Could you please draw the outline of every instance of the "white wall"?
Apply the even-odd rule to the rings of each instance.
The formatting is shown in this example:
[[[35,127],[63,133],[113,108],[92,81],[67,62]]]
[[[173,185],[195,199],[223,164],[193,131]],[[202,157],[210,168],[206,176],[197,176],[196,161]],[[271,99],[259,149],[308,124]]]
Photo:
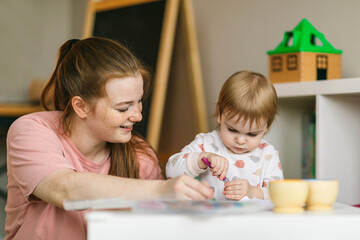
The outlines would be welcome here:
[[[342,49],[344,53],[342,57],[343,63],[342,72],[343,77],[360,77],[360,26],[360,0],[346,0],[342,1],[334,0],[253,0],[194,0],[195,14],[205,87],[206,100],[209,119],[212,129],[217,125],[211,117],[214,112],[218,94],[223,83],[235,71],[246,69],[258,71],[266,75],[268,74],[267,56],[266,51],[274,49],[281,41],[286,30],[290,31],[304,18],[308,19],[318,31],[322,32],[326,38],[335,48]]]
[[[209,121],[213,112],[219,90],[226,78],[236,71],[242,69],[248,69],[257,71],[267,74],[267,58],[266,51],[274,49],[280,42],[285,31],[292,30],[302,18],[307,18],[327,39],[336,48],[343,49],[343,77],[360,77],[360,69],[357,65],[360,61],[360,29],[358,25],[360,21],[360,0],[347,0],[343,1],[333,0],[270,0],[193,0],[195,12],[195,17],[202,64]],[[9,101],[22,101],[27,100],[27,90],[29,81],[34,78],[48,78],[52,71],[55,64],[57,48],[67,39],[81,36],[85,10],[86,0],[19,0],[15,1],[3,0],[0,5],[0,26],[1,32],[0,43],[0,102]],[[211,128],[215,127],[216,122],[212,121]]]
[[[292,30],[302,18],[306,18],[321,32],[334,47],[343,50],[343,77],[360,77],[360,26],[360,1],[356,0],[270,0],[193,0],[204,81],[207,108],[210,127],[214,128],[216,124],[212,117],[220,88],[227,77],[236,71],[243,69],[255,70],[267,75],[267,58],[266,51],[274,49],[280,42],[285,31]],[[86,0],[1,0],[0,8],[0,102],[15,102],[26,101],[29,82],[34,78],[41,78],[48,79],[55,65],[57,50],[64,41],[70,38],[81,38],[82,28],[85,10]],[[3,217],[4,213],[0,211],[0,224]],[[5,157],[2,151],[0,157],[3,161]],[[0,237],[3,229],[0,225]]]
[[[2,0],[0,6],[0,27],[1,31],[0,44],[0,102],[20,102],[28,100],[28,89],[30,80],[36,78],[47,79],[55,66],[57,54],[57,50],[62,43],[73,35],[73,6],[71,0],[18,0],[14,1],[10,0]],[[82,23],[83,19],[77,19],[76,22],[81,21]]]

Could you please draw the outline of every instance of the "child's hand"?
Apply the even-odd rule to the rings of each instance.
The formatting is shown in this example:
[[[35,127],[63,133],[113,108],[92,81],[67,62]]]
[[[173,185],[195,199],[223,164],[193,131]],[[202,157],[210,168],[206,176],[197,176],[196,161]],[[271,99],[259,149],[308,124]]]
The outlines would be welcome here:
[[[254,196],[254,192],[255,192],[257,188],[249,184],[247,180],[243,179],[235,179],[237,180],[230,181],[225,183],[224,191],[223,193],[227,199],[240,200],[246,196],[250,197],[248,198],[253,198]]]
[[[220,180],[223,180],[226,176],[229,166],[229,161],[225,158],[216,154],[212,153],[203,153],[205,154],[200,154],[198,161],[198,163],[199,167],[203,169],[207,168],[207,167],[203,161],[201,159],[202,157],[206,157],[211,166],[210,168],[210,172],[211,170],[213,176],[217,176]]]

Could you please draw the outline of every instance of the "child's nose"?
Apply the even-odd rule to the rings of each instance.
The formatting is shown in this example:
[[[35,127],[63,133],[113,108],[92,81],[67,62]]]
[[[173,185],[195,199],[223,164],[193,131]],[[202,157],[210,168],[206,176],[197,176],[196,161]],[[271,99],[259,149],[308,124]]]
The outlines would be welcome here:
[[[240,135],[242,136],[238,136],[235,138],[235,142],[239,144],[244,144],[246,140],[245,136]]]

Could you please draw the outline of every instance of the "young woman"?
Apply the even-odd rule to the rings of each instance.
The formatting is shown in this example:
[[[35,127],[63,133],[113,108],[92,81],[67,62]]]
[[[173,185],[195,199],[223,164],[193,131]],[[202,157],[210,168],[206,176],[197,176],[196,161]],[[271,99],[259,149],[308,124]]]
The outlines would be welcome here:
[[[58,61],[54,71],[42,94],[42,104],[47,111],[30,114],[17,119],[9,129],[7,141],[8,187],[8,199],[6,207],[6,239],[86,239],[86,222],[84,218],[85,211],[65,211],[62,204],[66,200],[109,198],[151,199],[168,195],[181,199],[211,199],[213,193],[209,186],[186,176],[164,181],[156,157],[150,145],[133,131],[134,124],[142,119],[142,99],[148,95],[150,83],[149,74],[143,65],[123,46],[116,41],[97,37],[93,37],[82,40],[70,40],[64,43],[59,50]]]

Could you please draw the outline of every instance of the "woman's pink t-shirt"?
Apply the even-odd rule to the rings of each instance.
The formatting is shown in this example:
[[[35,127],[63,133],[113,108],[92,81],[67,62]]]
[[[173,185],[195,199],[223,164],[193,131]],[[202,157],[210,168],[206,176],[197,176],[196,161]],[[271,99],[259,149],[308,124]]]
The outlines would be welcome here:
[[[99,164],[95,163],[84,157],[76,147],[65,134],[59,134],[60,127],[59,122],[61,112],[55,111],[49,111],[29,114],[18,119],[13,123],[8,132],[7,141],[8,192],[8,199],[5,209],[7,214],[5,227],[6,235],[5,239],[86,239],[86,222],[84,216],[85,211],[68,211],[38,199],[31,194],[35,188],[47,175],[59,169],[70,169],[80,172],[93,172],[101,174],[108,174],[110,166],[110,156],[106,158],[103,162]],[[161,171],[154,152],[152,159],[145,155],[138,153],[138,160],[141,179],[162,179]]]

